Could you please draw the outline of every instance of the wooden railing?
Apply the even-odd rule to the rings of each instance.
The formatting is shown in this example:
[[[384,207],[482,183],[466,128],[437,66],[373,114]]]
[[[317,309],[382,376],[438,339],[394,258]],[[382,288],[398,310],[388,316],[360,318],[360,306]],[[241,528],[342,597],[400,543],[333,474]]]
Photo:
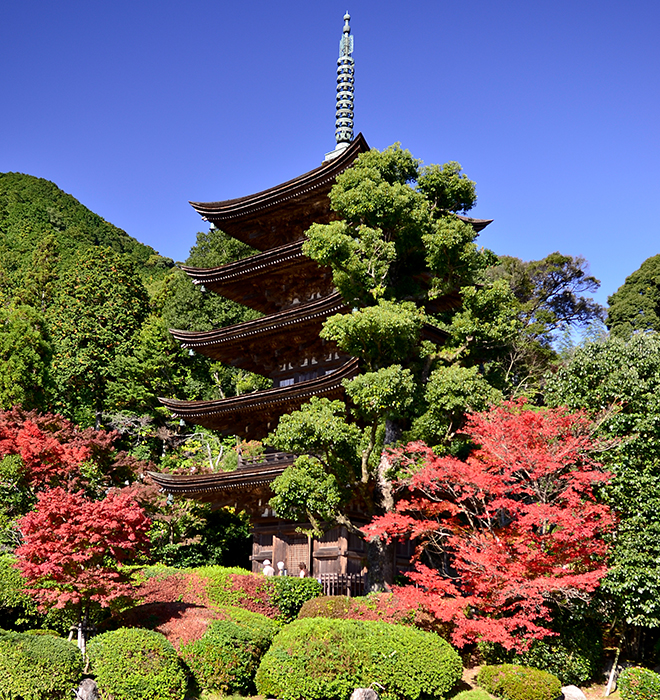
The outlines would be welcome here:
[[[361,596],[365,594],[366,582],[366,575],[360,574],[320,574],[317,577],[323,588],[323,595],[328,596],[339,596],[341,595],[350,597]]]
[[[292,462],[298,456],[291,453],[279,452],[269,453],[251,457],[239,455],[238,460],[238,467],[241,468],[252,467],[266,465],[276,465],[282,463]]]

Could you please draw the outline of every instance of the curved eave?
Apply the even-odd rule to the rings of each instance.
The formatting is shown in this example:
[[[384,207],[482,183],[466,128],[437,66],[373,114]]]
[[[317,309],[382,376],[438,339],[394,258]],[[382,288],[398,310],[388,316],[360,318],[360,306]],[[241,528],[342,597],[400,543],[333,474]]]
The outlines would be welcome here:
[[[337,176],[352,164],[359,155],[369,149],[364,136],[360,133],[343,153],[334,160],[324,162],[322,165],[298,177],[276,186],[251,195],[235,199],[216,202],[190,202],[191,206],[203,217],[213,221],[225,221],[239,218],[253,214],[258,211],[284,201],[293,199],[310,191],[332,183]]]
[[[421,334],[422,339],[431,341],[437,345],[443,345],[450,337],[449,333],[436,327],[428,323],[424,323]]]
[[[214,347],[227,342],[236,342],[250,337],[281,332],[289,327],[312,323],[325,318],[331,314],[345,312],[348,308],[338,292],[327,297],[296,305],[284,311],[254,320],[215,330],[203,332],[195,332],[172,329],[170,331],[174,338],[180,342],[183,347],[204,353],[205,348]]]
[[[198,497],[206,494],[240,488],[261,486],[269,484],[276,478],[281,475],[288,466],[293,463],[293,459],[287,463],[280,462],[276,465],[267,465],[250,469],[241,469],[231,472],[197,475],[189,474],[181,475],[153,472],[146,472],[163,492],[183,496]]]
[[[293,243],[285,245],[215,268],[197,268],[184,265],[179,266],[191,279],[194,285],[203,285],[211,290],[214,285],[220,286],[230,283],[239,278],[243,281],[251,276],[261,274],[264,270],[286,265],[294,264],[301,259],[308,260],[302,251],[303,239]]]
[[[477,233],[478,233],[488,226],[488,225],[494,221],[491,219],[478,219],[462,215],[455,215],[460,219],[466,223],[470,224]]]
[[[313,396],[323,396],[343,389],[342,380],[354,377],[358,370],[358,360],[352,359],[333,372],[322,377],[297,383],[286,387],[279,387],[214,401],[187,401],[159,398],[160,402],[173,412],[174,416],[196,424],[201,424],[205,418],[236,412],[251,412],[303,403]]]

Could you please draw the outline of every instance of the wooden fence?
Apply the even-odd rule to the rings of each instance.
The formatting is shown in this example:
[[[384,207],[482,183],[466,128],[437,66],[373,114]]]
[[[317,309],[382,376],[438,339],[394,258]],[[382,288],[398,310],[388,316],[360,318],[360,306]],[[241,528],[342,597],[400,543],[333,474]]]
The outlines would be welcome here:
[[[342,595],[350,597],[361,596],[365,594],[366,582],[366,575],[360,574],[321,574],[317,577],[323,588],[323,595],[328,596],[337,596]]]

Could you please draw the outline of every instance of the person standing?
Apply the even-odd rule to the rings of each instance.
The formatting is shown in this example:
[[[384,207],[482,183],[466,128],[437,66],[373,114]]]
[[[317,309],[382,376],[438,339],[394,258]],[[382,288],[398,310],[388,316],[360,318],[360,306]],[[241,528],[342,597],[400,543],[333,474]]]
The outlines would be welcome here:
[[[275,570],[272,566],[270,560],[266,559],[263,563],[263,568],[262,573],[266,576],[272,576],[275,574]]]

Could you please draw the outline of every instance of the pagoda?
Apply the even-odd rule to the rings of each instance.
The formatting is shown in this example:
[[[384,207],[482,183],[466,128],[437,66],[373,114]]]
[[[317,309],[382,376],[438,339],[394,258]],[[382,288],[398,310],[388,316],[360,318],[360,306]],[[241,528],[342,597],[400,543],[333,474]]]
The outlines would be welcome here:
[[[351,311],[334,288],[331,270],[306,257],[302,250],[306,232],[313,223],[326,224],[338,218],[330,206],[329,193],[337,177],[369,148],[362,134],[353,137],[354,66],[350,16],[345,14],[337,72],[336,121],[336,147],[318,167],[298,177],[261,192],[236,199],[208,203],[190,202],[194,209],[213,227],[259,251],[251,256],[210,270],[181,266],[196,285],[260,312],[261,318],[206,332],[170,331],[183,347],[219,362],[271,378],[272,388],[218,400],[204,401],[160,400],[177,419],[249,440],[261,440],[276,427],[281,416],[299,408],[314,395],[334,399],[344,397],[343,381],[358,374],[358,361],[344,353],[333,343],[319,337],[327,316]],[[360,574],[364,570],[365,543],[342,527],[331,528],[323,537],[311,539],[296,531],[302,524],[279,519],[268,506],[271,482],[293,463],[297,455],[269,452],[254,460],[239,459],[239,468],[233,472],[181,475],[150,473],[164,492],[222,506],[234,506],[250,513],[253,525],[252,569],[260,572],[263,560],[283,561],[286,569],[295,573],[301,561],[315,577]],[[428,325],[423,335],[437,343],[444,342],[443,333]],[[478,231],[490,222],[468,219]],[[458,300],[446,298],[442,303],[452,308]],[[403,563],[409,555],[402,551]]]

